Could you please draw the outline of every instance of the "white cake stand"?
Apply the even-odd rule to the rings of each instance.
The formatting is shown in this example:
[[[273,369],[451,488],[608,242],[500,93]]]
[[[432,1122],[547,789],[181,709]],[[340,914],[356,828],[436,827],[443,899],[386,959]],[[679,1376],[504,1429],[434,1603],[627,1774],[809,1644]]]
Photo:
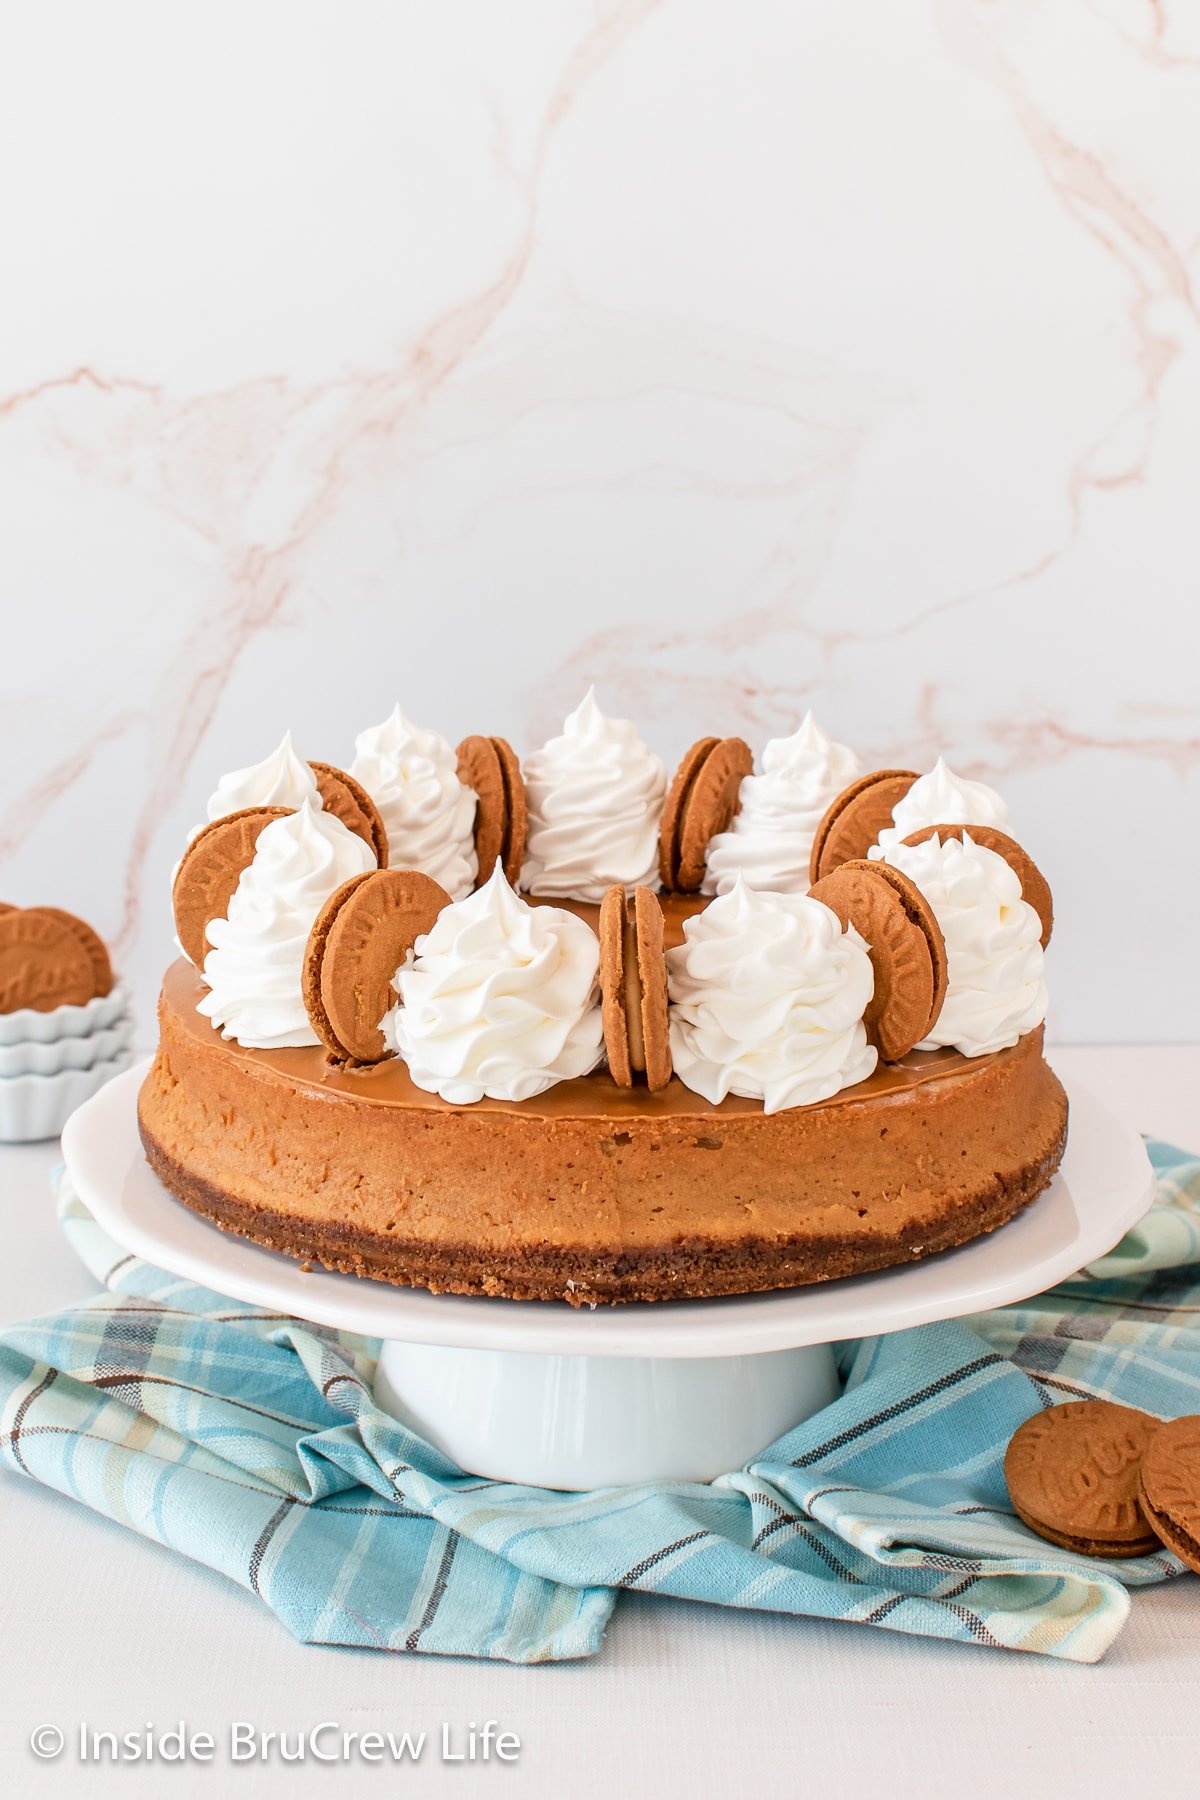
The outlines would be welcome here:
[[[174,1200],[145,1163],[136,1126],[136,1096],[148,1062],[114,1079],[72,1116],[63,1135],[64,1156],[77,1190],[100,1224],[125,1248],[174,1273],[251,1304],[384,1340],[375,1390],[378,1403],[474,1474],[556,1488],[579,1489],[666,1479],[705,1481],[735,1467],[835,1396],[833,1342],[866,1334],[883,1334],[1027,1298],[1105,1253],[1144,1215],[1153,1197],[1153,1175],[1142,1142],[1085,1090],[1072,1085],[1070,1138],[1061,1171],[1036,1204],[996,1233],[927,1261],[833,1283],[757,1296],[575,1309],[561,1303],[444,1296],[301,1266],[289,1258],[218,1230]]]

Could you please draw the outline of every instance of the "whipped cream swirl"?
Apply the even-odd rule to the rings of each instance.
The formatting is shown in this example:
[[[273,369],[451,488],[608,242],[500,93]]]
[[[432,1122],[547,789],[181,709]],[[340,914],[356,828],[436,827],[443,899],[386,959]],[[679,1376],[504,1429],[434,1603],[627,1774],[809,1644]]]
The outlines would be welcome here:
[[[221,1029],[223,1036],[246,1047],[271,1048],[317,1044],[302,996],[302,969],[309,931],[324,901],[342,882],[376,867],[374,855],[364,841],[307,797],[296,811],[270,822],[259,835],[253,859],[242,874],[224,919],[210,921],[207,934],[212,947],[204,959],[203,976],[210,990],[196,1008]]]
[[[674,1071],[687,1086],[714,1104],[731,1094],[761,1099],[766,1113],[817,1102],[867,1078],[876,1066],[877,1052],[868,1042],[862,1018],[873,992],[873,973],[866,944],[852,927],[844,931],[832,910],[807,895],[754,892],[740,877],[731,890],[685,924],[685,943],[667,953],[671,1013],[670,1032]]]
[[[808,711],[799,729],[790,736],[769,741],[762,754],[759,772],[742,779],[739,809],[729,830],[714,837],[709,844],[702,892],[712,895],[728,892],[741,872],[753,889],[805,894],[810,886],[809,862],[814,835],[831,802],[859,774],[859,762],[852,750],[829,739]]]
[[[261,762],[223,775],[207,804],[207,816],[210,821],[250,807],[271,806],[298,808],[307,799],[319,809],[322,804],[314,772],[296,753],[289,731],[275,751]]]
[[[485,1097],[518,1102],[539,1095],[556,1082],[588,1074],[602,1058],[603,1038],[598,992],[599,943],[594,931],[580,919],[556,907],[530,906],[512,891],[499,864],[487,883],[468,898],[444,908],[430,932],[419,939],[394,981],[400,1001],[383,1020],[384,1038],[406,1062],[414,1084],[454,1104],[471,1104]]]
[[[918,779],[893,810],[893,825],[880,833],[877,844],[867,852],[870,858],[887,860],[890,848],[915,831],[938,824],[977,825],[1006,830],[1009,824],[1008,807],[998,792],[986,784],[956,776],[940,756],[933,769]]]
[[[606,718],[590,690],[579,707],[565,720],[563,732],[526,760],[523,770],[529,806],[529,834],[521,884],[530,893],[600,902],[608,888],[619,883],[630,893],[637,885],[658,889],[658,826],[667,789],[663,763],[644,745],[631,722]]]
[[[928,899],[942,928],[947,948],[948,982],[945,1003],[929,1037],[917,1047],[925,1050],[949,1045],[968,1056],[979,1056],[1008,1047],[1044,1020],[1047,1004],[1040,919],[1022,896],[1019,878],[1004,858],[974,842],[966,831],[961,841],[934,836],[917,846],[894,845],[888,852],[886,861],[909,876]]]
[[[364,786],[380,810],[388,834],[390,866],[421,871],[439,882],[455,901],[472,892],[478,871],[474,840],[476,795],[458,778],[455,753],[440,733],[415,726],[404,717],[398,704],[385,722],[362,731],[356,738],[356,755],[349,772]]]

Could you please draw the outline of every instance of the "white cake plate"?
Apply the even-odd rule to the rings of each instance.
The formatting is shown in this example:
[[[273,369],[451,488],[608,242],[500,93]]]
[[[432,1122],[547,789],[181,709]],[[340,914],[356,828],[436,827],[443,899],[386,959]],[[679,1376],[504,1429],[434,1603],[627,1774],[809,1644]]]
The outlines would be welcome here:
[[[1155,1186],[1142,1141],[1083,1088],[1070,1085],[1070,1138],[1061,1170],[1039,1201],[1002,1229],[959,1249],[879,1273],[765,1295],[574,1309],[564,1303],[447,1296],[314,1269],[216,1228],[173,1199],[144,1160],[137,1129],[136,1098],[148,1061],[111,1081],[71,1117],[63,1134],[63,1152],[76,1189],[97,1220],[121,1246],[169,1271],[251,1304],[384,1340],[375,1391],[378,1403],[474,1474],[556,1488],[577,1489],[668,1479],[703,1481],[740,1466],[758,1450],[830,1401],[836,1391],[832,1343],[860,1335],[883,1334],[1028,1298],[1107,1252],[1150,1207]]]

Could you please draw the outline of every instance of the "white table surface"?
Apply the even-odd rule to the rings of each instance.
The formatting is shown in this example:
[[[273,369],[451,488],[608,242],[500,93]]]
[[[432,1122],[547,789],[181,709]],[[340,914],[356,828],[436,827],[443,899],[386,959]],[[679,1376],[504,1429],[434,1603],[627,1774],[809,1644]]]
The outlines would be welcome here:
[[[1131,1621],[1102,1666],[1084,1667],[978,1647],[943,1645],[861,1626],[724,1611],[644,1596],[620,1602],[601,1654],[591,1662],[535,1669],[297,1646],[262,1605],[221,1579],[7,1471],[0,1472],[0,1795],[147,1793],[285,1796],[331,1782],[338,1793],[431,1792],[596,1796],[752,1791],[767,1782],[803,1796],[1010,1796],[1032,1789],[1104,1795],[1194,1776],[1200,1744],[1200,1581],[1190,1578],[1135,1597]],[[516,1764],[446,1765],[429,1748],[417,1767],[305,1763],[181,1765],[79,1767],[70,1746],[57,1761],[38,1763],[27,1746],[31,1730],[44,1723],[125,1731],[153,1722],[160,1731],[182,1720],[223,1740],[233,1718],[291,1732],[333,1719],[350,1731],[427,1730],[493,1719],[522,1740]],[[58,1235],[45,1183],[58,1146],[0,1147],[0,1190],[8,1217],[8,1252],[0,1263],[0,1320],[31,1316],[84,1298],[94,1287]],[[1200,1147],[1200,1047],[1058,1049],[1057,1065],[1089,1083],[1138,1129]]]

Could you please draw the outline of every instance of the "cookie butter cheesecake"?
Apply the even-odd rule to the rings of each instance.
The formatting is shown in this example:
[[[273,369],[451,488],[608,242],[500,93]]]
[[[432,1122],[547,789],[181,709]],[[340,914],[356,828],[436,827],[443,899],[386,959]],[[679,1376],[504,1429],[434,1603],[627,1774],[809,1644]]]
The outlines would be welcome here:
[[[265,760],[222,779],[174,877],[175,927],[183,953],[163,981],[158,1052],[138,1098],[145,1154],[173,1195],[217,1224],[298,1259],[433,1291],[598,1302],[737,1294],[831,1279],[929,1255],[1001,1226],[1047,1186],[1065,1148],[1066,1096],[1041,1053],[1052,901],[1044,877],[1014,837],[1000,795],[945,768],[860,772],[857,758],[811,719],[755,757],[739,737],[699,739],[671,778],[630,722],[607,718],[590,692],[556,737],[521,761],[501,737],[469,736],[456,750],[399,711],[359,734],[351,770],[304,760],[289,738]]]

